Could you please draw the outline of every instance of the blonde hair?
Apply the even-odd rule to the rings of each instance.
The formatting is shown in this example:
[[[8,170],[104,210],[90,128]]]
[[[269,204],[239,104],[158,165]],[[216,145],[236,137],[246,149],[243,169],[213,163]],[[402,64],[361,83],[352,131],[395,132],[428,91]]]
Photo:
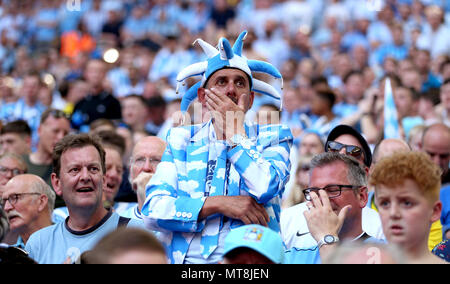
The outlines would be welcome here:
[[[369,183],[376,188],[377,185],[394,186],[402,185],[405,180],[408,179],[415,181],[424,197],[431,202],[439,201],[439,195],[441,183],[441,171],[439,167],[433,163],[427,154],[422,152],[413,151],[411,152],[399,152],[384,158],[379,161],[371,174]]]

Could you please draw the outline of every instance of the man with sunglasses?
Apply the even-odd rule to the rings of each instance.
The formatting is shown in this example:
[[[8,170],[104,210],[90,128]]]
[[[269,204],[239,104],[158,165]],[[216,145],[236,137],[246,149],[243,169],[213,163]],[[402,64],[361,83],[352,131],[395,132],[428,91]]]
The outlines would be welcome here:
[[[296,231],[297,239],[307,234],[317,242],[309,247],[292,246],[286,253],[286,263],[320,263],[326,255],[330,253],[339,241],[360,241],[367,242],[372,241],[377,242],[378,240],[363,228],[362,213],[367,201],[367,175],[360,162],[350,156],[332,152],[316,155],[311,162],[310,179],[309,186],[303,192],[307,201],[304,205],[307,209],[303,211],[304,221],[307,225],[305,231]],[[292,220],[290,226],[296,229],[299,222]],[[380,226],[382,224],[372,224]],[[282,234],[287,233],[282,230]],[[281,228],[289,228],[285,226]]]
[[[352,157],[357,160],[365,171],[367,177],[369,173],[369,169],[372,162],[372,153],[368,144],[364,138],[357,130],[350,126],[346,125],[338,125],[330,131],[325,144],[325,151],[344,154]],[[303,203],[284,210],[281,216],[281,225],[284,229],[283,240],[288,249],[294,247],[308,248],[316,243],[309,233],[305,220],[301,214],[306,208],[306,203]],[[384,238],[378,213],[374,210],[370,208],[363,208],[363,228],[371,235],[381,239]]]
[[[342,154],[350,155],[362,163],[365,167],[366,172],[367,174],[369,169],[372,162],[372,153],[370,148],[366,140],[357,130],[350,126],[341,124],[335,127],[329,134],[326,141],[325,146],[325,152],[338,152]]]

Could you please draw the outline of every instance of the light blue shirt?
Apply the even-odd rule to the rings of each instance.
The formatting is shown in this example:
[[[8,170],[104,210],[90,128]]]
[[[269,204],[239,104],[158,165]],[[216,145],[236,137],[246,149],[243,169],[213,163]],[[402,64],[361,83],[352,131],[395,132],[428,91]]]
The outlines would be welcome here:
[[[141,213],[139,209],[138,204],[133,205],[135,206],[130,207],[126,210],[118,214],[123,217],[139,220],[143,220],[142,219]]]
[[[132,218],[131,214],[125,214],[129,211],[133,211],[136,206],[137,208],[137,203],[133,202],[115,202],[113,208],[114,212],[115,212],[121,216],[129,218]],[[69,212],[67,207],[60,207],[54,209],[52,215],[52,222],[55,223],[64,222],[69,215]],[[136,219],[140,219],[142,218],[138,218]]]
[[[322,262],[320,255],[319,246],[314,246],[307,249],[299,249],[294,247],[286,251],[285,252],[284,264],[321,264]],[[380,240],[370,236],[365,233],[353,241],[357,241],[364,237],[363,243],[385,243],[385,240]]]
[[[211,121],[206,124],[186,127],[172,128],[167,136],[168,146],[154,176],[146,187],[146,200],[142,209],[142,216],[147,228],[159,232],[167,251],[171,263],[193,262],[195,254],[199,262],[208,263],[222,247],[222,239],[230,221],[231,230],[244,224],[239,220],[226,218],[222,215],[216,214],[205,219],[200,219],[199,214],[207,197],[216,195],[231,196],[245,195],[253,197],[258,203],[263,204],[270,218],[268,226],[276,232],[280,232],[279,223],[281,195],[288,180],[290,167],[289,156],[293,138],[289,128],[279,125],[247,126],[248,143],[243,143],[232,149],[221,149],[219,143],[215,143],[212,133],[213,129]],[[214,168],[213,157],[219,157]],[[212,154],[213,149],[217,155]]]
[[[96,226],[84,231],[74,231],[69,228],[67,224],[67,220],[45,228],[38,231],[31,235],[26,245],[25,250],[29,253],[29,257],[33,259],[40,264],[62,264],[70,257],[72,263],[76,262],[82,253],[93,248],[103,237],[117,228],[120,216],[116,213],[110,211]],[[137,227],[143,227],[143,223],[137,220],[129,220],[128,226]]]

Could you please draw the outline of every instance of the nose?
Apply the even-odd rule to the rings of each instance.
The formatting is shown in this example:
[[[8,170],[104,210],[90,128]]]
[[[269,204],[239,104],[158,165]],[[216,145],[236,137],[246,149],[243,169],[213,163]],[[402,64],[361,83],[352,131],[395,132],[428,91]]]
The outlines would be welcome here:
[[[84,182],[88,182],[92,179],[91,178],[89,171],[87,167],[83,167],[80,174],[80,180]]]
[[[65,132],[61,130],[62,131],[58,131],[56,135],[56,139],[57,141],[61,140],[65,135]]]
[[[142,167],[142,171],[150,173],[154,173],[155,171],[155,167],[150,160],[151,159],[146,159],[146,161],[143,168]]]
[[[14,177],[13,172],[12,170],[7,170],[6,172],[6,176],[8,180],[12,179]]]
[[[6,201],[3,206],[3,210],[7,213],[13,209],[13,207],[9,201],[10,200],[6,200]]]
[[[398,205],[394,203],[392,203],[389,209],[390,218],[393,219],[399,219],[400,217],[400,213]]]
[[[234,96],[236,93],[236,87],[233,81],[231,80],[227,83],[226,88],[226,92],[227,96]]]

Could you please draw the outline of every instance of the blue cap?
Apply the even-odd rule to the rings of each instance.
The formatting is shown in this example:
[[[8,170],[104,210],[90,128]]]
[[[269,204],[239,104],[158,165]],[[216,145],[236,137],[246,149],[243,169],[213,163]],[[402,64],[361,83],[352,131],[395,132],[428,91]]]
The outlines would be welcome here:
[[[282,239],[278,233],[266,227],[252,224],[253,225],[246,225],[232,230],[225,239],[225,248],[224,255],[237,248],[244,247],[252,249],[268,258],[273,262],[277,264],[283,263],[284,257],[284,251]]]

